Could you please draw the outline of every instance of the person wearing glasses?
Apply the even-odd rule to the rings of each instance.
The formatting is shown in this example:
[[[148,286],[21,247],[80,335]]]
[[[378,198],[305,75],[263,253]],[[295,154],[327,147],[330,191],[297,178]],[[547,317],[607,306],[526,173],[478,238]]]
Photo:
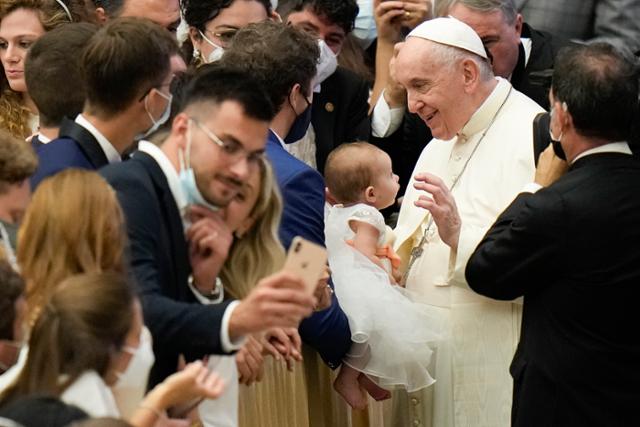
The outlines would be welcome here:
[[[232,66],[248,74],[268,91],[268,95],[277,111],[270,125],[266,154],[273,167],[283,199],[283,211],[279,234],[283,246],[288,249],[294,237],[298,235],[324,247],[324,180],[316,170],[296,158],[285,149],[285,142],[299,140],[306,132],[311,121],[312,87],[320,52],[316,38],[295,26],[268,21],[250,25],[238,31],[230,47],[220,61],[224,65]],[[345,409],[333,402],[325,380],[330,372],[320,362],[320,357],[330,369],[337,369],[351,346],[351,334],[347,317],[341,308],[337,298],[333,294],[330,307],[315,313],[300,324],[299,333],[306,346],[304,351],[309,410],[309,425],[346,425],[340,417],[347,415]],[[265,420],[261,426],[278,425]],[[305,426],[304,421],[300,421],[296,426]]]
[[[236,32],[250,24],[264,21],[270,18],[279,19],[272,9],[271,0],[183,0],[181,4],[183,16],[189,28],[188,35],[182,46],[183,57],[195,67],[219,60]]]
[[[228,354],[242,349],[247,335],[274,327],[297,327],[302,318],[310,314],[316,301],[305,290],[301,279],[289,273],[280,272],[259,281],[249,294],[240,301],[224,300],[223,286],[217,275],[227,255],[221,248],[224,243],[219,210],[237,197],[252,174],[264,159],[264,152],[269,124],[273,116],[273,108],[263,90],[249,74],[229,70],[217,64],[200,69],[184,90],[181,109],[174,119],[166,137],[158,145],[142,140],[138,149],[127,162],[107,166],[101,172],[116,193],[125,216],[130,249],[130,266],[137,283],[146,324],[152,333],[156,360],[150,375],[150,386],[157,384],[177,370],[180,354],[189,362],[211,354]]]
[[[70,167],[96,170],[110,163],[120,162],[123,153],[136,141],[155,131],[168,117],[171,105],[169,86],[172,80],[171,57],[178,52],[177,42],[170,33],[150,21],[140,18],[119,18],[108,23],[93,36],[86,46],[81,59],[84,81],[86,85],[86,101],[83,111],[73,120],[63,120],[58,138],[37,148],[39,166],[31,181],[34,189],[45,178]]]

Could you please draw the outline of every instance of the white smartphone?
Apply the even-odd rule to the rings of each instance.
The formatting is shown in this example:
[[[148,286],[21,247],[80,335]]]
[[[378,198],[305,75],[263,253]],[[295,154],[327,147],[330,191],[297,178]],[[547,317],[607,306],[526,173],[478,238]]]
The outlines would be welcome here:
[[[293,240],[289,249],[283,270],[294,273],[302,278],[309,293],[313,294],[317,286],[317,284],[324,272],[327,264],[327,258],[326,249],[321,246],[304,239],[297,235]]]

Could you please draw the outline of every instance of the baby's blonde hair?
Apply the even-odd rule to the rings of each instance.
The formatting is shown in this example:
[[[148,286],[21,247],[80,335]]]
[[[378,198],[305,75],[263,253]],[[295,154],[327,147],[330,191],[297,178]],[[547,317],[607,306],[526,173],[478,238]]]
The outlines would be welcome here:
[[[338,203],[347,204],[357,203],[361,200],[364,190],[373,184],[376,178],[373,166],[372,161],[378,155],[385,152],[368,142],[360,142],[347,143],[340,145],[330,153],[327,159],[325,167],[325,182],[327,187],[332,195]]]

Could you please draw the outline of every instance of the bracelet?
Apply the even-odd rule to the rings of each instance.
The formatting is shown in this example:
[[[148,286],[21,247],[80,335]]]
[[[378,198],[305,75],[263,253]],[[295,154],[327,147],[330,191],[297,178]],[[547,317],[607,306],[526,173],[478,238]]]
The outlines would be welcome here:
[[[224,298],[224,287],[222,282],[220,278],[216,277],[214,288],[209,292],[205,293],[201,291],[196,287],[195,282],[193,275],[189,275],[188,282],[189,286],[196,290],[199,294],[208,299],[212,302],[221,302]]]
[[[161,419],[165,417],[165,413],[151,406],[142,404],[139,404],[137,408],[144,409],[151,412],[155,415],[157,419]]]

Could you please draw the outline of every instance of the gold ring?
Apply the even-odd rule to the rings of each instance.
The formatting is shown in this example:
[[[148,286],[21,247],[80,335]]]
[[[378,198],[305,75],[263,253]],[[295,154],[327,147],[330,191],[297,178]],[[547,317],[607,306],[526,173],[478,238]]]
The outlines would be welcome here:
[[[405,11],[404,14],[406,18],[410,18],[411,16],[411,12],[409,11]]]

